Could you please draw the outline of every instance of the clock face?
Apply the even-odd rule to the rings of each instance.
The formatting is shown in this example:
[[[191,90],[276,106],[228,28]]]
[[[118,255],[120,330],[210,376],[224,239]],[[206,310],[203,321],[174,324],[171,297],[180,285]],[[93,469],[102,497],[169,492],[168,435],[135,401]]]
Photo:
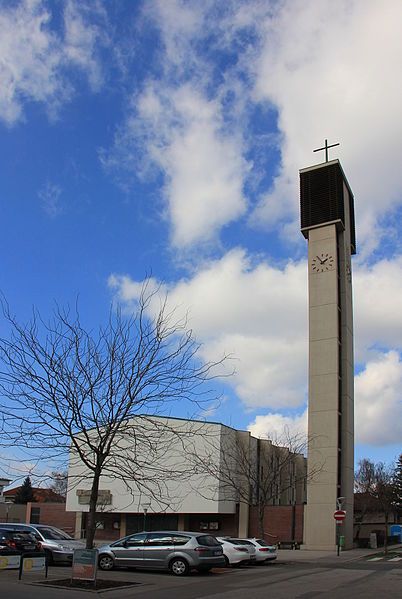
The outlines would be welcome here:
[[[311,259],[311,267],[313,272],[323,272],[333,270],[335,265],[335,261],[332,255],[328,253],[321,253]]]

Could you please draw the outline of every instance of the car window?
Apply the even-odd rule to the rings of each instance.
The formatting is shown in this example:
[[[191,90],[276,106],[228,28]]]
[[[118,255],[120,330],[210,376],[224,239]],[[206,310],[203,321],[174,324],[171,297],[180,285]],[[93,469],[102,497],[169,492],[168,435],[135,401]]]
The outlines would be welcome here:
[[[70,535],[59,529],[53,527],[39,526],[38,525],[37,529],[42,535],[45,539],[56,540],[74,540]]]
[[[173,545],[173,535],[170,533],[149,533],[145,542],[145,546],[158,546]]]
[[[256,542],[262,546],[264,547],[268,547],[272,545],[272,544],[269,543],[262,539],[256,539]]]
[[[216,539],[216,538],[211,535],[201,535],[197,537],[197,541],[199,545],[208,546],[218,546],[222,544]]]
[[[12,533],[12,538],[16,540],[25,540],[34,541],[35,539],[33,535],[27,532],[15,532],[17,533]]]
[[[187,544],[191,539],[192,538],[187,536],[181,535],[176,534],[172,536],[173,543],[176,545],[178,545],[182,546]]]
[[[254,546],[253,543],[247,540],[239,539],[227,539],[231,542],[238,545],[249,545]]]
[[[143,534],[135,534],[120,540],[110,545],[114,547],[129,546],[127,547],[143,546],[146,535],[146,534],[141,533]]]

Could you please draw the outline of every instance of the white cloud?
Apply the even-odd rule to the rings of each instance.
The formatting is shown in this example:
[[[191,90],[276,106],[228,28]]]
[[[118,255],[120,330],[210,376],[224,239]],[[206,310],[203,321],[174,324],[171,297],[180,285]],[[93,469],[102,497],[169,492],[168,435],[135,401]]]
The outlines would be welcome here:
[[[150,81],[141,95],[134,97],[132,111],[116,136],[114,150],[107,156],[103,155],[102,161],[106,167],[124,167],[139,174],[149,167],[143,152],[164,174],[163,194],[166,204],[166,211],[172,227],[172,244],[179,248],[185,248],[198,243],[212,240],[223,226],[240,217],[246,211],[246,203],[243,193],[243,180],[248,167],[242,156],[242,141],[236,134],[227,130],[221,115],[219,102],[207,99],[203,92],[192,86],[185,84],[175,88],[159,84]]]
[[[62,206],[60,200],[60,196],[62,191],[61,187],[49,181],[45,181],[47,182],[42,186],[38,192],[38,196],[41,201],[43,209],[49,216],[53,218],[59,215],[62,211]]]
[[[402,349],[402,312],[401,308],[402,288],[402,257],[398,256],[393,259],[384,259],[372,265],[357,264],[353,274],[354,294],[354,308],[356,361],[364,362],[379,349],[388,348]]]
[[[400,444],[402,437],[402,363],[400,355],[394,350],[380,355],[376,360],[368,362],[364,370],[355,378],[355,418],[356,438],[357,442],[376,445]]]
[[[91,8],[83,2],[78,3],[70,0],[66,3],[64,13],[65,35],[65,40],[64,53],[66,60],[80,67],[87,75],[91,86],[94,90],[98,90],[102,83],[103,79],[100,63],[97,57],[97,48],[99,43],[106,44],[108,41],[106,36],[96,24],[89,22],[88,16],[94,16],[96,12],[104,16],[102,8],[96,1],[89,5]]]
[[[255,64],[255,100],[272,102],[279,111],[278,125],[283,135],[281,172],[274,182],[273,188],[262,200],[254,216],[254,223],[263,221],[272,226],[282,219],[298,218],[298,169],[318,161],[311,151],[326,139],[342,144],[331,155],[341,157],[356,198],[359,249],[367,243],[367,253],[380,241],[382,215],[402,202],[401,188],[402,172],[399,166],[399,157],[402,152],[402,122],[400,118],[400,106],[402,102],[402,80],[394,75],[398,72],[402,46],[399,24],[402,18],[402,4],[396,0],[385,3],[363,0],[333,2],[323,1],[288,0],[280,4],[278,11],[261,17],[258,27],[263,41],[261,53]]]
[[[183,312],[189,311],[189,324],[202,344],[201,354],[205,360],[218,360],[224,353],[233,355],[236,361],[227,368],[235,367],[237,373],[229,381],[247,407],[270,406],[280,408],[286,406],[299,406],[305,399],[307,372],[307,331],[306,270],[305,263],[289,263],[282,272],[265,261],[253,265],[243,250],[234,250],[222,258],[205,265],[190,279],[182,280],[169,288],[169,303]],[[128,302],[137,299],[141,286],[127,277],[115,276],[109,281],[121,301]]]
[[[52,4],[48,9],[42,0],[23,0],[0,8],[0,118],[8,125],[13,125],[24,117],[24,104],[29,101],[43,103],[51,117],[56,115],[61,105],[71,99],[73,92],[73,86],[65,71],[67,67],[78,65],[87,74],[92,85],[96,87],[100,82],[100,71],[95,56],[95,46],[98,39],[96,27],[87,25],[82,15],[83,4],[79,5],[71,1],[65,4],[65,39],[59,34],[52,30]]]
[[[269,413],[265,415],[258,415],[248,428],[252,435],[256,437],[285,440],[286,438],[295,440],[307,435],[307,409],[301,415],[289,416],[285,416],[278,413]]]
[[[227,380],[247,408],[266,408],[271,410],[300,409],[306,402],[307,368],[307,275],[305,262],[289,263],[282,269],[263,260],[253,261],[242,249],[235,249],[218,260],[203,264],[191,277],[164,286],[162,291],[168,291],[170,305],[178,307],[179,315],[189,311],[189,324],[202,344],[202,357],[206,360],[217,360],[225,353],[234,355],[235,376]],[[354,275],[355,285],[356,357],[372,378],[386,371],[382,357],[385,348],[390,348],[393,359],[401,351],[402,327],[402,315],[399,304],[402,296],[402,259],[398,257],[370,267],[356,264]],[[142,285],[126,276],[113,275],[109,282],[120,301],[128,305],[137,298]],[[371,410],[364,415],[366,396],[361,391],[361,378],[366,381],[366,376],[359,375],[356,385],[356,429],[359,434],[361,420],[366,422],[369,415],[372,429],[382,443],[385,429],[379,428]],[[274,418],[282,425],[283,415],[270,412],[269,417]],[[292,422],[300,417],[287,416]],[[154,289],[158,283],[154,280],[151,283]]]

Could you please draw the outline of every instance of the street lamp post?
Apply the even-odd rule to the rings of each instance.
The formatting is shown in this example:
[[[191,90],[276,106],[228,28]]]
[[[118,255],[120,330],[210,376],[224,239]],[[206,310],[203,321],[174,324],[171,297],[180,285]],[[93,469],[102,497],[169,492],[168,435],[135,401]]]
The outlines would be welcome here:
[[[142,505],[143,511],[143,530],[146,531],[146,522],[148,510],[150,506],[150,503],[147,503]]]

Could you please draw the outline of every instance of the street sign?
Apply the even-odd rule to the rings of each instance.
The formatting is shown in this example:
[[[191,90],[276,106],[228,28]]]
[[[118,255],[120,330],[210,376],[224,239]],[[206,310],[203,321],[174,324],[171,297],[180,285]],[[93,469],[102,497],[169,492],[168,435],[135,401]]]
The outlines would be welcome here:
[[[75,549],[73,554],[72,575],[72,579],[90,580],[95,582],[97,573],[98,553],[98,549]]]
[[[346,511],[344,510],[335,510],[334,515],[334,519],[339,523],[343,522],[346,516]]]

